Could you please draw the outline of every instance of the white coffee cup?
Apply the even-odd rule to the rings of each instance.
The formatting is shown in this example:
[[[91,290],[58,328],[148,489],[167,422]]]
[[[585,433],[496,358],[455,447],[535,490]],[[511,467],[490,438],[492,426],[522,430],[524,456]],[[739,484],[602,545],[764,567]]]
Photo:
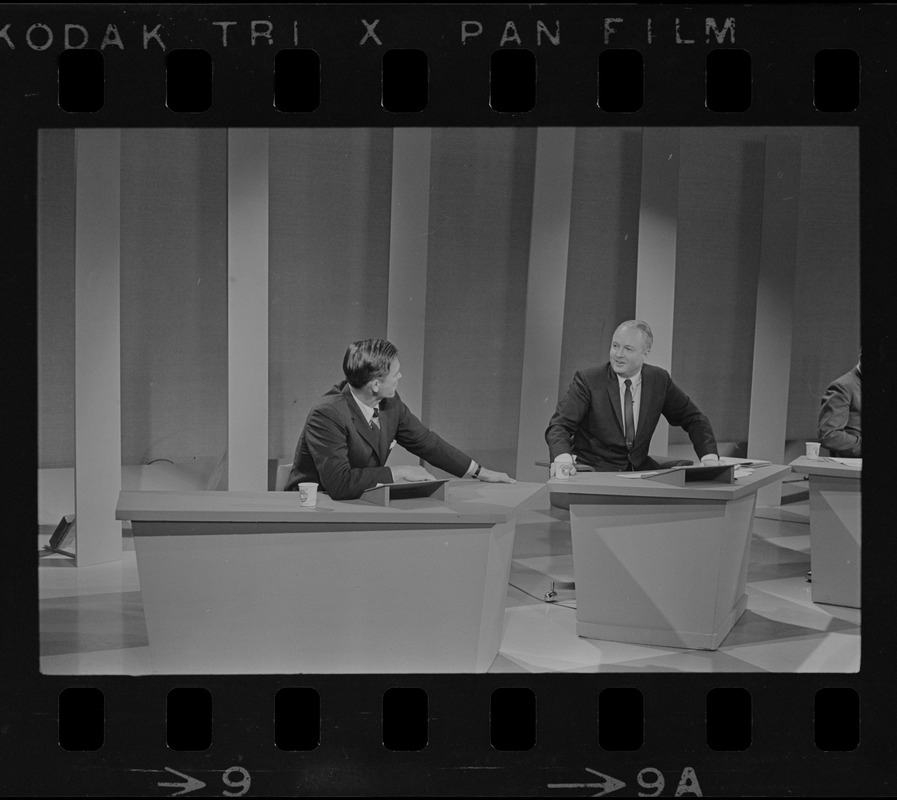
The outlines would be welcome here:
[[[575,468],[574,464],[571,462],[557,462],[555,476],[560,480],[569,480]]]
[[[299,483],[297,489],[300,500],[300,506],[305,507],[315,507],[318,483],[308,482],[306,483]]]
[[[816,442],[806,442],[806,457],[813,459],[818,459],[820,455],[820,443]]]

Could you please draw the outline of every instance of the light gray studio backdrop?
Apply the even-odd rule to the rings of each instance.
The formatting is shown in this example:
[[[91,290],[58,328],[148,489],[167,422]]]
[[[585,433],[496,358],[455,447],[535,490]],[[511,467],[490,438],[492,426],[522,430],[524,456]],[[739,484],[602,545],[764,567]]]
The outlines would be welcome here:
[[[713,128],[184,129],[44,130],[39,141],[39,467],[71,469],[102,429],[120,427],[98,459],[130,466],[155,460],[227,462],[231,488],[252,487],[269,476],[268,460],[290,459],[306,415],[318,396],[341,378],[341,356],[350,340],[368,337],[393,337],[402,358],[402,395],[432,428],[488,466],[534,480],[532,460],[544,454],[544,426],[575,370],[604,361],[616,323],[639,314],[655,326],[654,362],[664,366],[710,418],[720,443],[814,440],[819,399],[828,382],[855,365],[860,340],[858,134],[855,128]],[[105,379],[115,402],[90,395]],[[680,430],[671,430],[671,447],[688,442]]]

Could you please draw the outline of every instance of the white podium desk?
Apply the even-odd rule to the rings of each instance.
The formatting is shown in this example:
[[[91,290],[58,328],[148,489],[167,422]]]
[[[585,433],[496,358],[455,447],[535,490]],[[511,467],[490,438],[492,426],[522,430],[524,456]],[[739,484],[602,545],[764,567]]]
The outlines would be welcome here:
[[[462,480],[449,484],[446,503],[432,498],[397,500],[385,508],[362,500],[338,502],[319,494],[317,508],[300,508],[298,492],[206,492],[122,491],[115,517],[131,521],[153,670],[162,674],[257,673],[381,673],[486,672],[498,652],[517,515],[545,491],[544,483],[490,484]]]
[[[791,462],[792,470],[809,476],[810,527],[811,547],[810,553],[812,577],[811,594],[814,602],[860,608],[861,524],[861,468],[803,456]]]
[[[636,477],[617,477],[617,473],[579,473],[568,480],[550,479],[549,490],[569,495],[577,610],[577,634],[583,637],[654,645],[716,650],[747,606],[745,587],[749,556],[751,529],[757,489],[781,479],[791,471],[788,466],[774,465],[755,469],[732,484],[697,483],[675,486]]]

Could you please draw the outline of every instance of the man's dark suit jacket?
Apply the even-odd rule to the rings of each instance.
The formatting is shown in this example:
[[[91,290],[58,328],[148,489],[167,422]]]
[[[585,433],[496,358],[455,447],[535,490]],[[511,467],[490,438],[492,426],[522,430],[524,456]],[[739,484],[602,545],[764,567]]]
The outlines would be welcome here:
[[[861,371],[855,366],[851,371],[835,380],[828,388],[822,400],[818,424],[818,441],[834,455],[842,457],[861,457]]]
[[[673,382],[669,374],[661,368],[646,364],[642,366],[641,398],[635,438],[631,451],[626,448],[618,379],[609,362],[602,366],[577,372],[566,394],[560,401],[545,433],[551,460],[561,453],[575,453],[580,460],[600,471],[620,471],[633,470],[654,469],[657,465],[648,455],[649,444],[661,414],[673,425],[680,426],[687,431],[698,457],[717,452],[717,446],[709,420]]]
[[[298,443],[291,472],[285,490],[295,490],[300,482],[315,482],[335,500],[357,499],[367,489],[379,483],[389,483],[393,480],[391,470],[385,466],[393,440],[429,463],[459,477],[464,476],[472,459],[430,430],[407,408],[398,395],[381,401],[379,408],[380,435],[374,433],[352,395],[347,380],[332,388],[309,414]]]

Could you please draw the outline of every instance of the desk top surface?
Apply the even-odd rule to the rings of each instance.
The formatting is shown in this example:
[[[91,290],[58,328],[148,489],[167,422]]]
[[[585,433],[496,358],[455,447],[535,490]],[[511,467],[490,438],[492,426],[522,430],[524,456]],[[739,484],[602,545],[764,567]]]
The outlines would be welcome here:
[[[813,459],[802,456],[789,463],[793,470],[799,473],[809,475],[850,478],[859,480],[861,477],[862,467],[843,464],[825,457],[821,457],[817,459]]]
[[[718,500],[722,502],[739,499],[756,491],[760,488],[783,478],[791,471],[790,466],[770,465],[762,467],[751,468],[751,474],[736,478],[733,484],[703,482],[676,486],[635,476],[647,473],[629,473],[634,477],[618,477],[623,473],[607,472],[580,472],[568,480],[550,479],[548,485],[551,491],[572,494],[607,495],[625,497],[647,497],[681,499],[705,499]]]
[[[497,524],[507,521],[532,504],[546,485],[538,483],[492,484],[458,479],[447,484],[447,498],[445,502],[430,497],[393,501],[387,508],[362,500],[336,501],[319,492],[315,508],[300,507],[298,492],[150,491],[121,491],[116,510],[116,519],[136,521],[231,522],[308,523],[325,525],[365,522],[379,524]]]

